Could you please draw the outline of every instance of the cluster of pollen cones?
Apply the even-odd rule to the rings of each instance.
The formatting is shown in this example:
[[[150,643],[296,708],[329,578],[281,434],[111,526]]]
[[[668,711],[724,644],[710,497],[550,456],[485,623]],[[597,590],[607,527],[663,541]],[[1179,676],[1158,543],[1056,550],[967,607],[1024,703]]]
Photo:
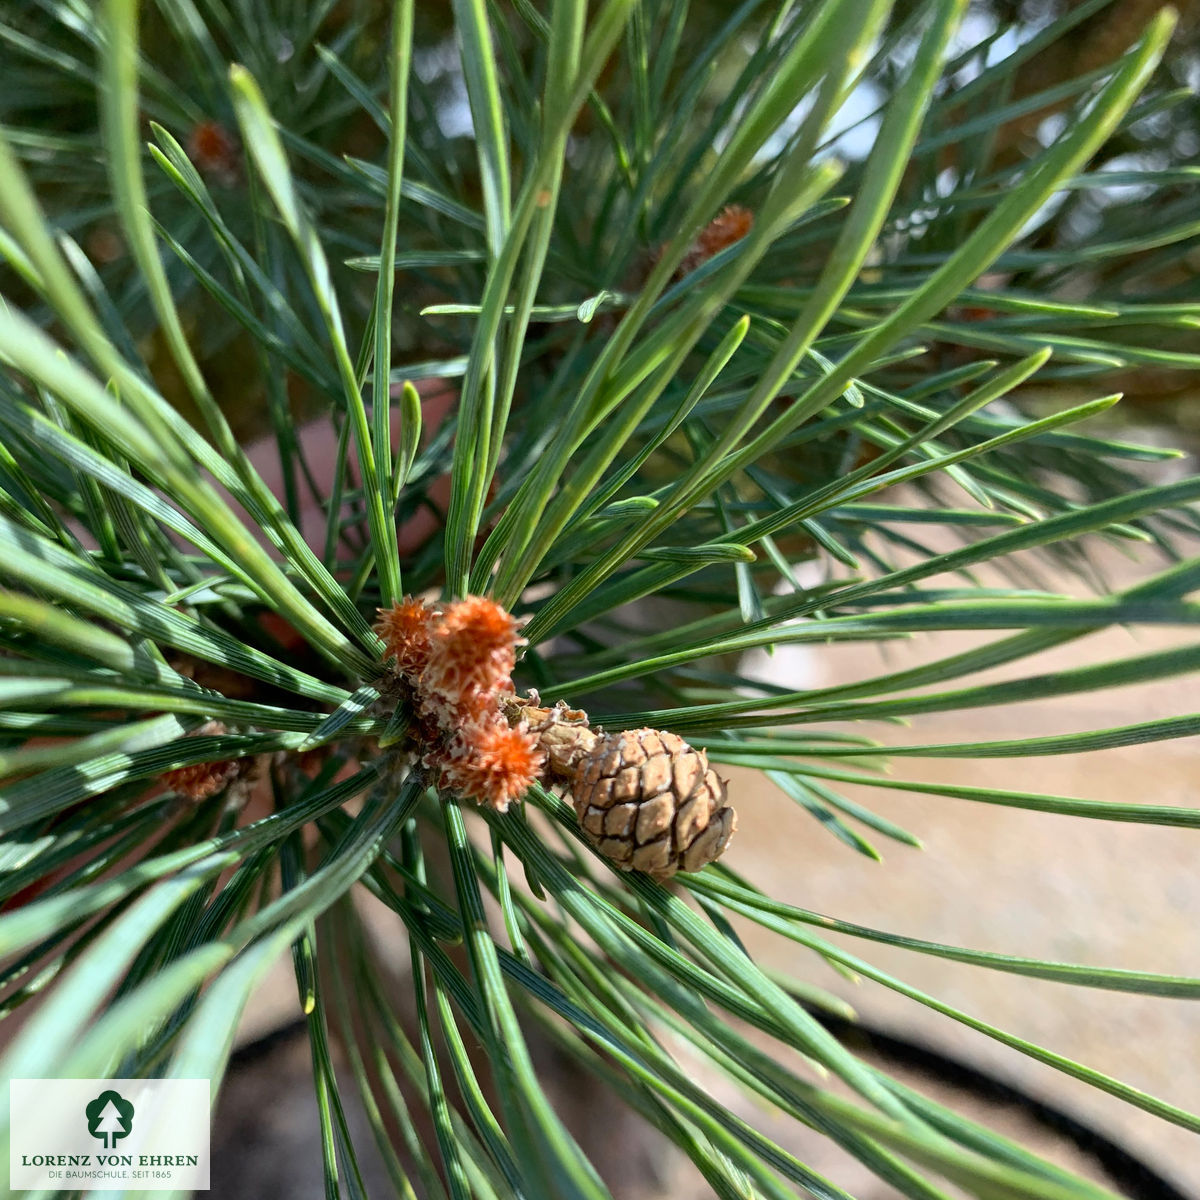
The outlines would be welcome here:
[[[565,706],[542,707],[536,697],[517,696],[511,678],[521,640],[516,621],[499,605],[486,597],[469,597],[440,606],[409,598],[380,613],[375,628],[385,643],[385,653],[416,711],[424,763],[440,787],[502,812],[539,778],[568,788],[584,835],[595,848],[622,870],[641,870],[659,878],[699,869],[722,854],[737,825],[724,783],[699,752],[676,735],[647,728],[606,735],[591,728],[585,713]]]
[[[529,729],[507,721],[501,702],[513,693],[511,675],[521,640],[515,619],[499,605],[486,597],[469,597],[439,606],[409,596],[388,610],[381,610],[375,628],[385,643],[385,653],[410,693],[409,697],[416,714],[424,764],[440,787],[502,812],[542,774],[546,757]]]

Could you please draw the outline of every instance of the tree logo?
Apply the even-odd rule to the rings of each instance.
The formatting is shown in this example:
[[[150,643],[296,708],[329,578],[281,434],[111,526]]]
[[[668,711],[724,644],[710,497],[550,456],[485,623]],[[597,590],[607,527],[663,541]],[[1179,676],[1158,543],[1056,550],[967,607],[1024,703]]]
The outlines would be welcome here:
[[[113,1150],[118,1139],[124,1138],[131,1132],[134,1115],[134,1105],[112,1089],[103,1092],[84,1107],[89,1133],[104,1142],[105,1149]]]

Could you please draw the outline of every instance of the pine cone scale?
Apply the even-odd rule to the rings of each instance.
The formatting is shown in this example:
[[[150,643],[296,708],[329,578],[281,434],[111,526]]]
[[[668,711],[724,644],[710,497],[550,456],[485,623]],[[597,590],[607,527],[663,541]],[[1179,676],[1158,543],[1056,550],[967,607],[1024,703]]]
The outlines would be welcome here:
[[[637,843],[642,844],[657,840],[670,831],[675,812],[675,797],[668,793],[664,793],[642,803],[638,809],[635,833]]]
[[[652,756],[640,770],[641,786],[644,794],[655,795],[671,788],[673,775],[671,758],[665,752]]]
[[[611,836],[629,838],[632,834],[639,821],[639,813],[638,806],[633,803],[625,803],[614,806],[606,813],[603,821],[604,833]]]
[[[693,755],[679,755],[673,762],[673,787],[678,796],[685,797],[691,794],[701,781],[708,768],[706,752],[700,751]]]
[[[672,866],[670,846],[666,839],[635,848],[631,856],[630,864],[633,868],[658,877],[666,877],[673,873],[676,868]]]
[[[612,801],[621,802],[632,800],[641,793],[641,779],[639,769],[635,766],[630,766],[619,771],[615,779],[611,793]]]
[[[694,796],[681,806],[675,816],[675,835],[680,844],[686,846],[690,845],[697,835],[705,830],[708,826],[713,807],[713,796],[706,791]]]
[[[732,808],[726,807],[701,835],[694,840],[683,853],[680,869],[686,871],[698,870],[704,865],[720,856],[723,852],[736,828],[736,817]]]
[[[629,864],[634,852],[632,845],[627,838],[602,838],[596,843],[596,847],[603,855],[616,863],[621,867]]]

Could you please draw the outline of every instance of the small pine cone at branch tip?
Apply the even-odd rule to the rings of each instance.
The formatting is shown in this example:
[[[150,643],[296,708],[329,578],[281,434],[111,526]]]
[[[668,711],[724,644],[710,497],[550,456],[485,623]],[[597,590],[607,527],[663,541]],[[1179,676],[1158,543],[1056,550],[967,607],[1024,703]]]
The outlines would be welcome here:
[[[585,839],[622,870],[641,870],[661,880],[681,871],[695,871],[716,860],[726,849],[736,828],[736,811],[728,804],[726,784],[709,765],[704,750],[696,750],[676,734],[646,728],[609,735],[598,734],[589,727],[587,715],[560,702],[554,709],[516,698],[507,707],[508,718],[528,726],[546,755],[548,773],[567,784]]]
[[[584,834],[597,850],[622,870],[640,870],[662,880],[680,871],[695,871],[716,860],[725,850],[736,828],[736,812],[727,802],[727,785],[708,764],[704,750],[696,750],[674,733],[644,728],[605,736],[575,766],[571,787],[575,810]]]

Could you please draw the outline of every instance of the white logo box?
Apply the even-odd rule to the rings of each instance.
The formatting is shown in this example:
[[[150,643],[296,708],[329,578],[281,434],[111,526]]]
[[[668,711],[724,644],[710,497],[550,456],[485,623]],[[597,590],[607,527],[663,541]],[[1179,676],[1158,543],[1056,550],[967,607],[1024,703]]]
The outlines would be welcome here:
[[[210,1086],[208,1079],[64,1079],[15,1079],[10,1081],[9,1177],[11,1190],[117,1191],[208,1190],[209,1184]]]

